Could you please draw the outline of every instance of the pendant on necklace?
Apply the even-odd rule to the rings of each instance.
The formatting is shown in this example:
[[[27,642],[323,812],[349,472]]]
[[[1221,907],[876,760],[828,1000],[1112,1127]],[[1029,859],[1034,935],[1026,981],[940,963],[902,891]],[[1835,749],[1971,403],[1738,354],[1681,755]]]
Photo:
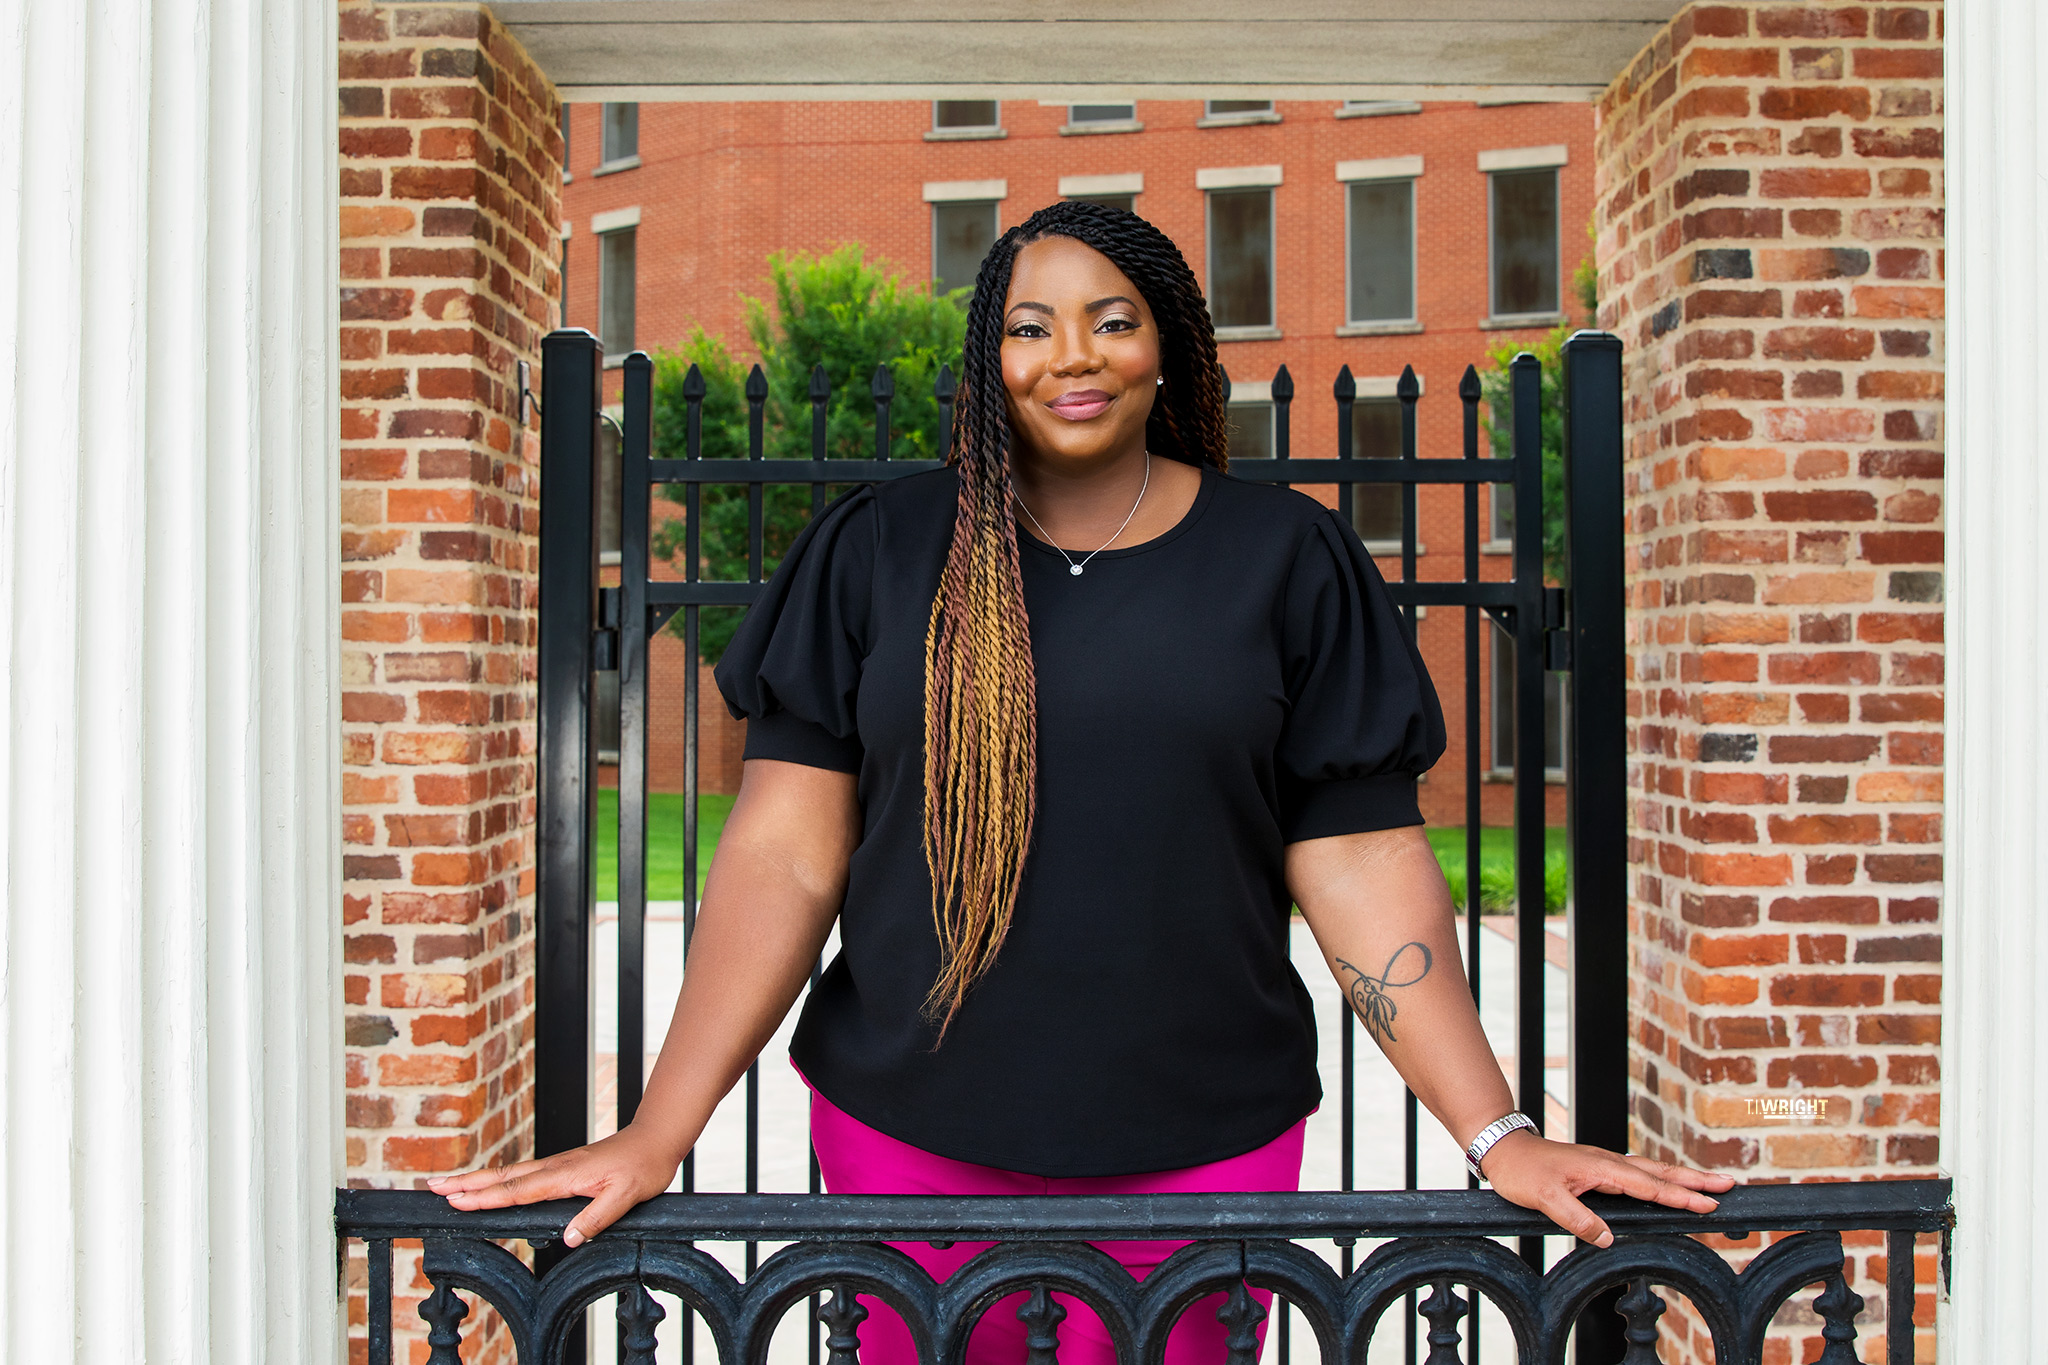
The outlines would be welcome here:
[[[1070,575],[1075,576],[1081,575],[1084,567],[1078,564],[1070,565]]]

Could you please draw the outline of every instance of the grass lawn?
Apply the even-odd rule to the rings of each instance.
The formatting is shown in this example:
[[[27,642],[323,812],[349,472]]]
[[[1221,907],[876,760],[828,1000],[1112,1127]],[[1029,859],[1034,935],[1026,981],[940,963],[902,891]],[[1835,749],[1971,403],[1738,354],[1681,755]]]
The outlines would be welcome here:
[[[683,900],[685,796],[679,793],[652,793],[648,800],[648,899],[659,901]],[[618,792],[614,789],[600,789],[598,797],[597,830],[597,898],[601,901],[616,899],[618,855]],[[713,853],[734,800],[732,795],[706,794],[699,798],[697,893],[701,895]]]
[[[1512,910],[1514,896],[1513,829],[1483,826],[1480,833],[1482,911],[1487,912]],[[1465,832],[1462,827],[1430,827],[1425,831],[1460,908],[1466,901],[1466,863]],[[1545,828],[1545,900],[1548,913],[1559,914],[1563,911],[1567,887],[1565,842],[1566,832],[1562,826]]]
[[[684,795],[658,792],[649,797],[649,899],[674,901],[683,899]],[[1512,829],[1484,828],[1481,832],[1481,905],[1488,910],[1512,908]],[[597,831],[598,900],[616,900],[617,870],[617,791],[605,788],[599,792]],[[733,799],[730,795],[707,794],[699,798],[698,892],[701,896],[706,873]],[[1431,827],[1426,832],[1460,906],[1465,900],[1465,863],[1464,830],[1458,827]],[[1553,914],[1562,911],[1565,890],[1563,828],[1548,828],[1546,832],[1546,903]]]

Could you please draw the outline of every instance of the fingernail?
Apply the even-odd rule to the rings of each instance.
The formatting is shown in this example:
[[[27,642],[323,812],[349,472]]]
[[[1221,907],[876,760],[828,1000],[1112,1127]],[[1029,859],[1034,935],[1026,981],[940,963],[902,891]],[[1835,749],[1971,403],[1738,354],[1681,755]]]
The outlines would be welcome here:
[[[1603,1248],[1610,1246],[1614,1240],[1611,1231],[1603,1231],[1597,1240],[1596,1245]]]
[[[573,1249],[582,1244],[584,1239],[580,1231],[572,1227],[566,1231],[563,1238],[565,1246]]]

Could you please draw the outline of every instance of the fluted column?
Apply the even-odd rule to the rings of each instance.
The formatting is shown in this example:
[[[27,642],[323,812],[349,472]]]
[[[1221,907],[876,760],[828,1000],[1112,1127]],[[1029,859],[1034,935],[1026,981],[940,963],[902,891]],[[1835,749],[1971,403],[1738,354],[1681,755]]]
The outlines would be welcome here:
[[[0,16],[0,244],[0,642],[0,1164],[0,1357],[11,1361],[234,1362],[331,1360],[338,1344],[330,1195],[339,1166],[338,821],[334,9],[300,0],[14,0]]]
[[[1948,849],[1942,1158],[1957,1183],[1953,1294],[1941,1313],[1941,1359],[1962,1362],[2032,1358],[2039,1350],[2040,1284],[2048,1269],[2048,1244],[2040,1235],[2048,1144],[2048,1008],[2042,985],[2048,962],[2048,696],[2048,579],[2041,553],[2048,492],[2041,433],[2048,372],[2048,95],[2039,78],[2048,61],[2048,19],[2033,0],[1962,0],[1948,7],[1950,314]]]

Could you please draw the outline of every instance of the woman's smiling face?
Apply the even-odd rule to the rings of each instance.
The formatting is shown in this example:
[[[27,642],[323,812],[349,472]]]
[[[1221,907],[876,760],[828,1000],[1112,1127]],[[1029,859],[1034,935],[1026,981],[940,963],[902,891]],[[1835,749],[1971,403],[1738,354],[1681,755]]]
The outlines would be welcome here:
[[[1025,456],[1057,464],[1092,464],[1144,450],[1145,430],[1161,370],[1160,342],[1152,314],[1137,286],[1102,253],[1072,238],[1051,235],[1020,248],[1014,259],[1004,315],[1001,359],[1009,419]]]

